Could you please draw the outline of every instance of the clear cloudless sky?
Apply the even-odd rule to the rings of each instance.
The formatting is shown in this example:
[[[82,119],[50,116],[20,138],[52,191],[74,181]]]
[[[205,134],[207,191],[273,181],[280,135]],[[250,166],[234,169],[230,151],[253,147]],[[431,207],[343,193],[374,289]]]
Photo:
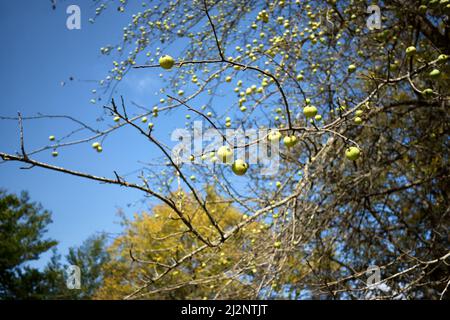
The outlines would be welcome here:
[[[98,81],[104,78],[112,65],[112,58],[101,56],[99,48],[106,45],[120,43],[123,27],[129,23],[132,10],[122,15],[112,7],[92,24],[87,20],[95,14],[91,0],[57,1],[57,9],[53,11],[49,0],[24,0],[4,1],[0,3],[0,36],[2,40],[0,52],[0,116],[16,117],[19,110],[25,117],[38,114],[69,115],[84,121],[90,125],[105,128],[105,122],[97,123],[96,119],[103,115],[101,102],[94,105],[88,102],[94,97],[90,90],[98,88]],[[64,255],[69,247],[79,245],[89,236],[100,231],[115,233],[120,232],[119,219],[116,215],[118,208],[122,208],[127,216],[147,208],[149,204],[140,192],[107,185],[39,168],[20,170],[21,164],[10,162],[0,164],[0,187],[16,194],[23,190],[29,191],[32,200],[40,203],[52,213],[53,223],[49,226],[47,236],[59,240],[58,251]],[[137,138],[134,131],[124,129],[104,141],[104,151],[101,155],[93,151],[89,143],[59,150],[60,157],[52,158],[50,149],[36,155],[32,158],[72,169],[113,178],[113,170],[117,170],[123,176],[143,166],[137,160],[144,161],[153,157],[154,152],[142,138]],[[129,100],[151,106],[161,98],[154,95],[161,85],[157,71],[132,70],[116,89]],[[47,137],[54,134],[58,139],[75,127],[73,123],[63,119],[24,120],[26,150],[33,150],[50,144]],[[0,151],[15,153],[19,148],[19,133],[17,121],[0,119]],[[71,4],[79,5],[81,9],[82,30],[67,30],[66,25],[66,7]],[[167,126],[165,139],[170,139],[171,127],[184,126],[184,117],[162,121],[157,126]],[[46,253],[35,265],[42,267],[51,255]],[[138,5],[139,1],[132,1],[131,6]],[[68,80],[73,75],[74,81]],[[109,98],[107,93],[102,98]]]

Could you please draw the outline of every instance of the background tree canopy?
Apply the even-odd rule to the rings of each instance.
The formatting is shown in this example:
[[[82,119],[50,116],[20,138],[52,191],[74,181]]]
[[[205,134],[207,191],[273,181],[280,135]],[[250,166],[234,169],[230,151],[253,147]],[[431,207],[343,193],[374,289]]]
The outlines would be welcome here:
[[[40,205],[34,203],[30,203],[28,195],[24,192],[19,197],[12,195],[7,195],[5,191],[0,190],[0,297],[8,297],[21,298],[34,295],[31,291],[39,291],[42,289],[34,289],[44,284],[46,278],[40,274],[37,270],[24,266],[27,261],[36,260],[40,254],[48,250],[56,245],[56,241],[49,239],[43,239],[42,237],[46,227],[51,222],[50,213],[42,209]]]
[[[133,13],[131,22],[123,28],[122,43],[101,47],[101,53],[112,60],[112,68],[99,83],[91,102],[101,110],[102,116],[94,128],[80,121],[78,131],[86,133],[82,139],[71,138],[71,132],[62,138],[50,137],[50,144],[36,150],[25,150],[22,138],[18,154],[0,152],[3,161],[16,161],[100,182],[142,191],[146,199],[158,202],[150,210],[123,222],[124,232],[107,245],[99,239],[69,253],[69,260],[92,271],[92,278],[84,297],[142,299],[228,298],[399,299],[443,299],[449,297],[449,135],[449,65],[450,45],[449,2],[434,0],[385,0],[376,2],[381,14],[381,28],[368,28],[368,20],[374,17],[368,8],[372,1],[344,0],[312,1],[201,0],[173,1],[143,1],[141,10]],[[36,160],[35,154],[50,151],[55,158],[62,149],[89,142],[96,152],[120,146],[110,134],[121,130],[134,130],[137,139],[146,139],[154,152],[152,162],[140,158],[142,167],[134,177],[113,172],[108,178]],[[51,241],[37,241],[36,237],[50,220],[44,212],[29,222],[23,232],[29,234],[31,253],[21,254],[11,228],[4,231],[6,256],[4,280],[12,276],[17,265],[54,245]],[[186,116],[185,132],[195,132],[195,121],[201,121],[204,131],[211,129],[220,136],[219,146],[204,142],[199,149],[178,153],[163,139],[170,134],[162,123],[181,116]],[[165,85],[143,106],[115,92],[115,86],[137,71],[152,79],[161,78]],[[268,141],[279,147],[280,164],[273,174],[264,174],[263,169],[272,163],[250,161],[254,146]],[[129,2],[122,1],[96,1],[95,20],[112,9],[127,13]],[[226,135],[227,129],[246,131],[242,140]],[[373,266],[381,276],[375,285],[367,282]],[[248,133],[251,129],[267,131],[256,138]],[[19,130],[23,134],[23,116],[18,114]]]
[[[65,258],[65,262],[61,262],[61,257],[55,250],[56,241],[44,238],[48,226],[51,222],[51,214],[39,204],[31,202],[27,193],[23,192],[19,197],[1,190],[0,197],[0,299],[90,299],[103,280],[100,268],[109,258],[108,254],[105,249],[106,243],[106,235],[96,235],[88,239],[78,248],[71,248]],[[69,290],[66,285],[66,269],[67,265],[78,265],[83,271],[83,284],[80,290]],[[37,260],[39,256],[50,249],[54,251],[52,257],[46,266],[40,270],[29,265],[30,261]]]

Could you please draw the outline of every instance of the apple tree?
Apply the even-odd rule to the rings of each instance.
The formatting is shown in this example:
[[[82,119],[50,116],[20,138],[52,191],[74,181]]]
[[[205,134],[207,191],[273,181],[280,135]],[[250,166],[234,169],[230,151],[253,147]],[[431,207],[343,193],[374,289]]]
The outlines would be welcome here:
[[[352,0],[246,0],[174,0],[170,1],[144,1],[124,28],[121,43],[101,47],[101,52],[112,61],[112,68],[97,84],[110,100],[92,99],[104,119],[95,129],[82,121],[77,122],[86,135],[80,140],[50,136],[50,143],[37,150],[26,150],[23,121],[32,119],[19,114],[20,150],[17,154],[1,152],[2,161],[17,161],[99,182],[135,189],[161,203],[150,216],[144,215],[129,224],[126,233],[117,239],[112,249],[118,256],[110,265],[110,278],[98,297],[144,298],[163,291],[164,297],[253,298],[448,298],[449,276],[449,196],[448,147],[449,99],[448,56],[450,52],[449,5],[447,1],[403,0],[381,0],[376,3],[380,16],[375,15],[372,1]],[[111,133],[126,129],[133,130],[159,153],[151,164],[145,164],[134,181],[114,171],[108,178],[37,160],[35,155],[45,152],[61,157],[60,151],[77,144],[90,143],[96,152],[115,147],[113,138],[102,144]],[[200,148],[179,149],[162,141],[169,134],[162,123],[181,116],[187,119],[182,134],[192,133],[195,145],[197,125],[218,137],[219,144],[200,143]],[[127,99],[115,91],[116,86],[133,72],[163,81],[157,95],[141,104]],[[111,9],[125,13],[135,8],[127,0],[97,1],[96,18]],[[264,227],[251,246],[244,246],[241,237],[257,225]],[[231,203],[237,211],[215,210],[215,198]],[[376,267],[380,277],[370,284],[368,267]],[[152,231],[163,230],[163,241],[152,238]],[[184,242],[177,248],[180,231]],[[192,285],[198,286],[199,292],[189,291]],[[252,262],[258,264],[252,277]],[[211,197],[210,185],[218,197]],[[378,18],[377,24],[367,23]]]

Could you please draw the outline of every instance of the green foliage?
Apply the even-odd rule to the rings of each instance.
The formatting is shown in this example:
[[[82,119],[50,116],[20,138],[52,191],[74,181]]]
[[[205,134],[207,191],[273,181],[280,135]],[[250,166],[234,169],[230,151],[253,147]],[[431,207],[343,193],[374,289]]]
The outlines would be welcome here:
[[[41,205],[31,202],[27,193],[23,192],[19,197],[12,194],[8,194],[4,191],[0,191],[0,298],[13,298],[17,299],[34,298],[39,298],[45,291],[46,276],[34,268],[27,266],[28,262],[38,259],[40,255],[55,246],[57,242],[51,239],[44,239],[47,225],[51,222],[51,213],[43,209]]]
[[[109,257],[105,249],[107,240],[104,234],[93,236],[84,241],[80,247],[70,248],[63,264],[61,255],[57,253],[55,246],[57,242],[53,240],[43,238],[47,227],[51,222],[51,215],[49,211],[43,209],[41,205],[31,202],[27,193],[23,192],[19,197],[0,190],[0,299],[90,299],[102,282],[101,266],[108,261]],[[68,265],[77,265],[81,270],[81,288],[77,290],[69,290],[66,285],[65,271]],[[52,255],[47,265],[41,270],[31,267],[26,263],[39,259],[40,255],[52,249]]]
[[[92,236],[85,240],[81,246],[76,248],[70,248],[69,252],[66,256],[67,265],[75,265],[79,267],[81,271],[81,286],[80,290],[70,290],[71,298],[80,299],[91,299],[96,290],[103,284],[103,274],[102,269],[103,265],[109,261],[109,254],[106,250],[107,241],[107,237],[104,233],[98,235]]]

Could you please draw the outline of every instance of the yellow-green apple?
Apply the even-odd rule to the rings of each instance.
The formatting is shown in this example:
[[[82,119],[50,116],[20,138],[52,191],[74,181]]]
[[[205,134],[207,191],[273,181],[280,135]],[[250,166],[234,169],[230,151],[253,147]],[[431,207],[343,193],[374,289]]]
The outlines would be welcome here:
[[[165,69],[170,69],[172,68],[174,64],[174,60],[171,56],[167,55],[164,55],[160,57],[159,62],[160,66]]]
[[[308,118],[310,118],[314,117],[317,113],[317,108],[314,106],[305,106],[303,110],[304,115]]]
[[[352,64],[348,66],[348,72],[351,73],[355,72],[357,68],[354,64]]]
[[[275,141],[275,142],[279,141],[281,137],[281,133],[277,130],[272,130],[274,131],[270,131],[268,135],[268,140],[271,141]]]
[[[439,77],[441,73],[438,69],[433,69],[435,70],[432,70],[429,74],[430,77],[434,78]]]
[[[345,154],[346,158],[352,161],[354,161],[358,159],[360,155],[361,152],[359,148],[355,147],[350,147],[346,149]]]
[[[245,174],[248,168],[248,167],[247,163],[244,160],[240,159],[236,159],[232,165],[232,171],[237,175],[241,176]]]
[[[411,56],[415,54],[416,52],[416,48],[413,46],[409,46],[405,51],[408,56]]]
[[[222,146],[218,149],[217,154],[218,158],[224,163],[227,163],[231,161],[233,156],[233,152],[229,146]]]
[[[289,148],[294,146],[298,141],[296,136],[294,135],[290,136],[288,136],[284,137],[283,141],[285,145],[285,146]]]

